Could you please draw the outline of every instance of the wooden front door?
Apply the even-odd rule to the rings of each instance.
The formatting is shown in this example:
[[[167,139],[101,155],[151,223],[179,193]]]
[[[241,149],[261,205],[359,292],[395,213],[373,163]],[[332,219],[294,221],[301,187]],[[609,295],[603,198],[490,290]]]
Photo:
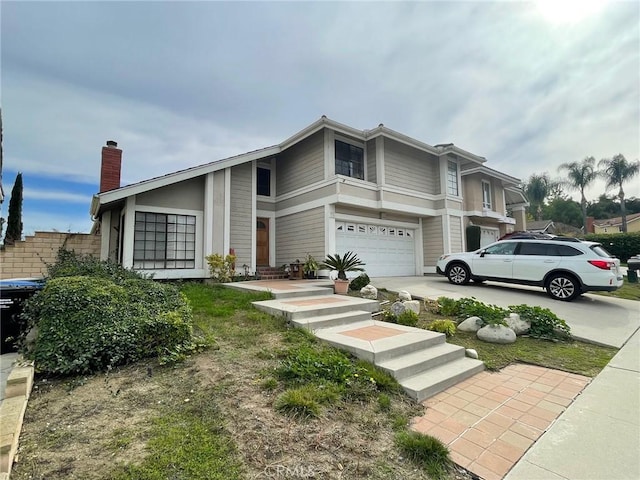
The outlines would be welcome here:
[[[269,218],[257,218],[256,223],[256,261],[258,266],[269,266]]]

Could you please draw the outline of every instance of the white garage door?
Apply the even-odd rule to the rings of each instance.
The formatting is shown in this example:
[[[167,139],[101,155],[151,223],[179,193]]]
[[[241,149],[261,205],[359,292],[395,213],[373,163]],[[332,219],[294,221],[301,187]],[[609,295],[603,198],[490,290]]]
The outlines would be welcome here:
[[[348,251],[354,251],[360,259],[366,263],[365,270],[370,277],[395,276],[410,276],[415,275],[415,230],[395,227],[343,222],[336,222],[336,251],[341,255]]]
[[[485,246],[498,240],[499,236],[499,230],[491,228],[481,228],[481,233],[480,246],[481,248]]]

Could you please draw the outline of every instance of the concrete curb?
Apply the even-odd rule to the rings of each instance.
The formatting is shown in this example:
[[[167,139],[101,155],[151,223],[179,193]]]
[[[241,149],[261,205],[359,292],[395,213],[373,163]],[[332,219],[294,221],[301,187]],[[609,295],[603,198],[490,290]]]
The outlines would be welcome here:
[[[5,397],[0,406],[0,457],[0,480],[8,480],[10,475],[13,463],[17,450],[19,438],[28,401],[33,386],[34,372],[33,363],[18,360],[8,377],[5,392]]]

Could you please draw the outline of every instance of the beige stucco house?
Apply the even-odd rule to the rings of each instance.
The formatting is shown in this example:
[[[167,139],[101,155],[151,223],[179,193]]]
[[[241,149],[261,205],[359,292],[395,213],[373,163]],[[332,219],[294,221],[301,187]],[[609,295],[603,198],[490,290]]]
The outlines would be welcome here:
[[[114,141],[103,147],[101,191],[93,197],[91,212],[102,241],[101,258],[115,260],[125,266],[153,273],[155,278],[200,278],[209,276],[205,257],[209,254],[235,252],[237,266],[246,265],[252,273],[264,266],[277,267],[311,255],[320,261],[330,254],[355,251],[365,264],[369,276],[419,275],[435,272],[435,262],[442,253],[465,250],[465,228],[470,224],[481,225],[484,244],[514,229],[525,230],[525,199],[518,179],[485,166],[486,159],[451,144],[432,146],[380,125],[372,130],[359,130],[323,117],[277,145],[125,186],[120,188],[120,151]]]
[[[620,233],[622,230],[622,216],[609,219],[597,219],[593,220],[593,233],[598,234],[605,234]],[[640,213],[626,215],[627,227],[627,233],[640,232]]]

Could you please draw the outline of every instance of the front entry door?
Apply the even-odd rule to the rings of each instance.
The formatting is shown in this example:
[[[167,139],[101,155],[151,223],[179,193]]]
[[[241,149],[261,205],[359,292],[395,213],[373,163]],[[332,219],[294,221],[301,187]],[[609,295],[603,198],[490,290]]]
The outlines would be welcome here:
[[[269,218],[257,218],[256,223],[256,261],[258,266],[269,266]]]

